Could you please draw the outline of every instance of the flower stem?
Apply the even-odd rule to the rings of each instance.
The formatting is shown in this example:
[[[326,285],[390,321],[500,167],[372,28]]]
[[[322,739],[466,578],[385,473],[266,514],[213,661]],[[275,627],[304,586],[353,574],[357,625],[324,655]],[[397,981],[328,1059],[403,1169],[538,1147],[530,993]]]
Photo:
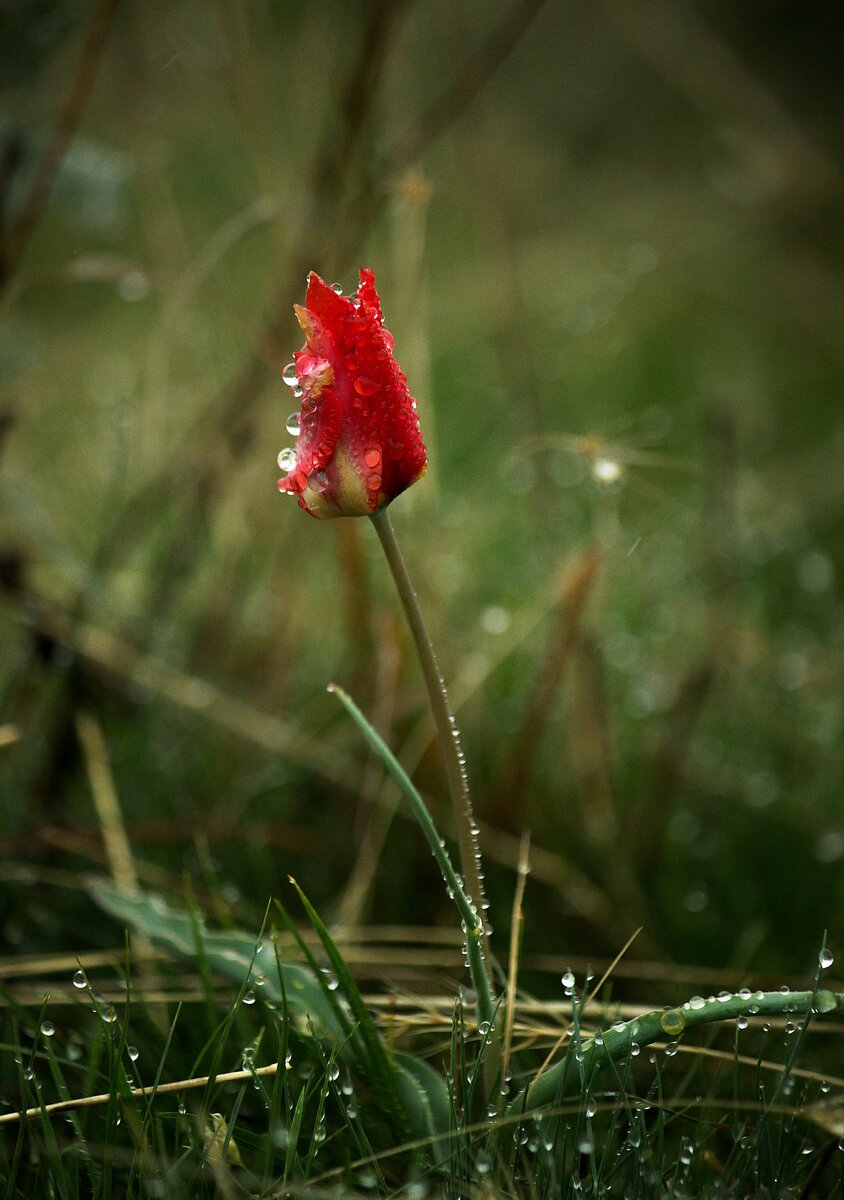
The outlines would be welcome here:
[[[488,953],[488,940],[485,917],[486,904],[482,880],[476,825],[474,819],[459,733],[449,702],[444,682],[416,595],[387,510],[381,509],[372,514],[370,518],[381,543],[414,639],[442,752],[453,807],[463,883],[477,911],[479,923],[484,927],[484,943]]]

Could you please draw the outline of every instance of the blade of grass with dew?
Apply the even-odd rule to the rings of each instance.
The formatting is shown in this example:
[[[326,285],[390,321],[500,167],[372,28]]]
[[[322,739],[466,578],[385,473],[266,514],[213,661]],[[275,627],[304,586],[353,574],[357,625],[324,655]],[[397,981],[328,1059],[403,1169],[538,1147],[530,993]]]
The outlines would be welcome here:
[[[439,835],[425,803],[404,769],[349,695],[334,683],[327,689],[337,697],[407,800],[427,840],[445,881],[448,894],[457,907],[465,937],[468,962],[473,986],[477,996],[478,1021],[493,1024],[494,1005],[490,991],[489,980],[484,960],[484,945],[485,935],[482,921],[468,896]]]
[[[844,1014],[844,994],[823,989],[819,991],[769,992],[757,991],[746,996],[735,994],[722,1000],[697,998],[687,1002],[679,1009],[650,1012],[634,1018],[618,1030],[612,1029],[603,1031],[600,1042],[594,1038],[583,1045],[580,1062],[570,1052],[532,1082],[512,1101],[507,1111],[516,1112],[523,1108],[530,1110],[559,1100],[580,1085],[581,1068],[585,1066],[591,1072],[597,1072],[628,1055],[633,1042],[643,1047],[663,1038],[666,1033],[665,1021],[668,1017],[681,1023],[682,1032],[703,1024],[745,1016],[784,1016],[807,1013],[812,1010],[820,1017],[834,1014]]]
[[[297,1156],[298,1142],[303,1118],[306,1099],[306,1089],[303,1088],[298,1097],[289,1131],[288,1143],[286,1149],[282,1186],[286,1186],[289,1179],[295,1163],[298,1161]]]
[[[371,1015],[363,1001],[356,983],[322,920],[296,881],[291,879],[310,921],[322,944],[338,982],[340,990],[348,1003],[356,1023],[355,1037],[362,1042],[369,1071],[369,1083],[382,1092],[381,1105],[387,1116],[391,1111],[401,1123],[410,1124],[410,1132],[422,1137],[430,1131],[425,1122],[418,1128],[412,1123],[412,1115],[404,1101],[397,1071],[375,1026]]]
[[[355,1031],[355,1038],[361,1040],[364,1050],[364,1060],[374,1077],[381,1072],[389,1072],[389,1064],[385,1049],[369,1011],[364,1004],[358,988],[342,956],[319,915],[295,879],[290,876],[290,882],[297,893],[308,918],[322,945],[332,969],[336,983],[336,990],[346,999],[357,1027]]]

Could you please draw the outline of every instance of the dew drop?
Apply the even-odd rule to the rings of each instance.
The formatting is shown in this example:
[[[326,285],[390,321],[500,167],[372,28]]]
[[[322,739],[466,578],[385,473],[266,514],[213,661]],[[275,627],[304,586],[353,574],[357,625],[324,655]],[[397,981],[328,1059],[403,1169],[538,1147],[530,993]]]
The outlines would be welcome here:
[[[329,485],[328,474],[324,471],[317,471],[308,477],[308,486],[314,491],[320,493],[326,491]]]
[[[294,398],[299,399],[303,396],[304,392],[302,387],[297,385],[292,388],[292,393],[291,393]]]
[[[292,413],[287,419],[285,427],[287,432],[293,437],[298,437],[301,431],[300,421],[300,417],[299,413]]]
[[[736,1018],[736,1025],[739,1030],[745,1030],[748,1026],[748,1018],[742,1015]]]
[[[561,976],[561,984],[566,989],[573,989],[576,981],[574,974],[570,969]]]
[[[80,969],[74,973],[72,983],[75,988],[81,990],[87,987],[87,977],[84,971]]]
[[[279,452],[277,460],[279,468],[289,473],[295,468],[297,460],[296,451],[290,448],[285,448]]]
[[[44,1020],[40,1026],[40,1031],[43,1036],[48,1038],[53,1037],[56,1031],[54,1024],[48,1020]]]
[[[335,282],[330,285],[331,289],[335,294],[339,295],[343,295],[343,285],[339,283]]]
[[[819,964],[822,969],[828,969],[834,963],[834,957],[831,951],[824,947],[819,956]]]
[[[699,996],[693,996],[688,1002],[689,1008],[698,1011],[704,1008],[706,1003],[703,997]]]
[[[256,997],[254,991],[249,990],[243,995],[242,1000],[243,1004],[249,1006],[254,1005],[256,1001]]]
[[[379,386],[376,382],[369,378],[361,375],[356,377],[354,381],[354,388],[358,395],[364,397],[368,397],[373,395],[379,390]]]
[[[293,388],[298,385],[298,380],[296,364],[290,361],[283,369],[282,374],[282,381],[289,387]]]
[[[661,1015],[660,1022],[661,1027],[664,1032],[670,1035],[675,1036],[682,1032],[685,1027],[686,1022],[683,1013],[679,1010],[673,1009],[665,1012]]]
[[[381,449],[373,447],[366,450],[364,454],[364,463],[369,468],[375,468],[379,467],[382,457]]]
[[[127,1053],[131,1061],[134,1062],[138,1060],[140,1053],[139,1049],[133,1045],[128,1045],[126,1049],[127,1049]]]

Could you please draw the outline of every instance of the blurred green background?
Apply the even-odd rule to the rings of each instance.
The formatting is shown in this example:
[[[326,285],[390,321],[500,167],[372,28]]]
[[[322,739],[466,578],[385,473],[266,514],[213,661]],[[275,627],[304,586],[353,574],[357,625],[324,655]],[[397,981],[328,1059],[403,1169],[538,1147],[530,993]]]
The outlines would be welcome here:
[[[418,399],[431,470],[392,510],[459,712],[487,862],[498,948],[504,949],[521,830],[532,830],[534,875],[527,891],[526,962],[550,966],[611,956],[639,924],[645,928],[631,953],[655,960],[806,975],[828,927],[833,950],[844,936],[844,814],[841,741],[844,310],[840,93],[843,10],[835,4],[497,0],[76,2],[23,1],[3,8],[2,513],[0,517],[3,944],[10,955],[115,944],[115,928],[90,906],[80,882],[106,863],[91,787],[98,756],[79,741],[79,714],[97,718],[142,882],[179,894],[187,876],[201,900],[254,924],[293,872],[325,915],[349,923],[452,923],[429,855],[354,733],[324,686],[333,679],[348,687],[416,775],[445,831],[450,822],[419,675],[368,523],[314,523],[274,490],[291,399],[279,375],[301,340],[291,311],[310,268],[352,290],[360,264],[374,267],[398,357]],[[62,112],[68,141],[23,244],[11,241]]]

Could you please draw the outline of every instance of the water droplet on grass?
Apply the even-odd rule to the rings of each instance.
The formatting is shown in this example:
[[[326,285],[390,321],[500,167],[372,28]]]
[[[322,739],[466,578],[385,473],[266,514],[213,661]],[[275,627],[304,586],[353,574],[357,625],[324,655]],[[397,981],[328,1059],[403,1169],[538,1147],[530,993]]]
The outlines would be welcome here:
[[[48,1020],[44,1020],[41,1024],[40,1031],[43,1036],[48,1038],[53,1037],[56,1031],[54,1024]]]
[[[80,969],[74,973],[72,982],[75,988],[81,990],[87,987],[87,977],[84,971]]]
[[[826,948],[824,948],[819,955],[819,964],[822,969],[828,969],[834,963],[834,954]]]
[[[680,1010],[675,1009],[664,1012],[661,1016],[660,1021],[662,1030],[666,1033],[675,1036],[683,1031],[686,1023],[683,1013]]]

